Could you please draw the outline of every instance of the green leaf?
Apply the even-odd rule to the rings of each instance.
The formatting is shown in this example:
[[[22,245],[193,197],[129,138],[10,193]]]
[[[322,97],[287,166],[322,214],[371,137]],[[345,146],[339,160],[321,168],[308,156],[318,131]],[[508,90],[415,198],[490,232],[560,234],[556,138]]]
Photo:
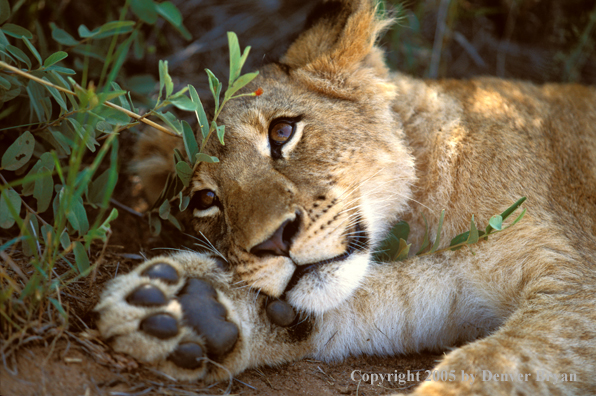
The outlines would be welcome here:
[[[230,60],[229,87],[232,86],[233,82],[237,79],[241,72],[240,67],[240,56],[241,58],[240,48],[237,36],[234,32],[227,32],[229,50]]]
[[[29,96],[29,101],[30,107],[32,111],[37,117],[40,122],[45,122],[46,117],[43,105],[43,101],[47,93],[44,87],[40,84],[36,82],[31,80],[27,84],[26,90]]]
[[[26,196],[33,194],[34,186],[37,179],[29,180],[33,175],[37,175],[40,168],[45,166],[49,171],[53,172],[54,168],[54,161],[52,156],[49,152],[45,152],[35,164],[28,173],[25,178],[23,184],[22,194]]]
[[[245,74],[238,78],[226,92],[226,97],[230,97],[239,90],[244,87],[248,84],[258,76],[259,72],[252,72],[254,73],[249,73]]]
[[[4,33],[10,36],[20,39],[24,37],[28,39],[32,39],[33,38],[33,34],[28,30],[20,26],[10,23],[5,23],[1,28]]]
[[[157,111],[156,110],[155,115],[167,124],[171,129],[179,134],[182,134],[183,130],[182,124],[180,122],[171,112],[162,113]]]
[[[380,245],[375,256],[375,260],[386,262],[391,262],[398,256],[400,247],[400,238],[407,242],[410,230],[408,223],[404,221],[401,221],[394,225]]]
[[[161,228],[161,220],[156,216],[151,216],[150,214],[149,221],[151,234],[154,236],[158,236],[160,234]]]
[[[171,214],[169,214],[168,219],[178,230],[182,231],[182,228],[180,224],[176,218]]]
[[[19,195],[15,190],[11,189],[6,189],[1,192],[0,198],[0,227],[6,229],[12,227],[15,223],[15,218],[13,215],[13,211],[16,216],[18,216],[20,212],[21,206],[22,201]]]
[[[0,28],[0,49],[2,45],[3,46],[4,46],[9,44],[8,40],[2,30]],[[3,0],[0,0],[1,1]]]
[[[409,250],[411,246],[411,244],[407,244],[405,240],[400,238],[399,243],[399,248],[398,252],[393,261],[401,261],[407,259],[409,254]]]
[[[204,140],[208,136],[209,132],[209,125],[205,111],[196,90],[192,85],[188,85],[191,99],[196,105],[196,109],[195,111],[196,115],[201,131]]]
[[[528,198],[526,197],[522,197],[511,206],[502,213],[501,216],[503,221],[505,220]]]
[[[11,86],[11,83],[7,80],[1,76],[0,77],[0,87],[6,90],[9,90]]]
[[[0,0],[0,24],[4,23],[7,19],[8,20],[11,15],[11,9],[8,0]]]
[[[68,107],[61,94],[57,89],[51,86],[45,85],[45,87],[50,93],[56,101],[61,108],[66,112],[69,110]],[[45,81],[50,82],[46,77],[41,78]]]
[[[96,205],[102,205],[103,201],[105,195],[108,190],[110,175],[111,170],[108,168],[89,185],[87,197],[89,202]]]
[[[99,145],[92,133],[94,133],[88,125],[82,126],[76,119],[72,118],[65,119],[69,122],[73,129],[79,136],[89,149],[91,152],[95,152],[96,148],[95,146]]]
[[[48,299],[54,306],[59,313],[66,322],[68,319],[68,315],[62,306],[59,301],[53,298],[48,298]]]
[[[110,222],[114,220],[118,217],[118,213],[117,209],[113,208],[108,217],[97,229],[90,231],[87,235],[85,239],[89,242],[94,239],[99,239],[106,243],[107,240],[107,234],[111,229]]]
[[[78,28],[78,33],[81,38],[86,38],[91,37],[95,34],[98,33],[98,29],[95,29],[93,32],[88,29],[85,24],[81,24]]]
[[[47,57],[43,64],[45,68],[47,68],[59,62],[69,56],[68,55],[67,53],[63,51],[58,51]]]
[[[75,261],[80,274],[86,276],[89,272],[90,266],[90,262],[86,251],[82,243],[78,241],[74,242],[73,250],[75,257]]]
[[[6,45],[6,50],[21,62],[25,63],[26,64],[28,69],[31,69],[32,63],[31,65],[31,61],[27,55],[20,49],[19,48],[12,45]]]
[[[173,150],[174,156],[174,165],[179,162],[184,160],[184,157],[178,148],[174,148]]]
[[[183,138],[186,151],[189,159],[192,160],[197,155],[199,151],[198,146],[195,135],[190,126],[186,121],[182,121],[183,129]]]
[[[208,75],[209,79],[209,86],[215,101],[215,105],[216,113],[219,108],[219,100],[221,89],[221,83],[216,77],[209,69],[205,69]]]
[[[425,233],[423,238],[423,242],[419,250],[416,254],[417,255],[421,254],[423,253],[425,249],[427,249],[430,244],[429,233],[429,229],[427,221],[424,215],[424,213],[421,213],[424,221],[425,223]]]
[[[22,243],[23,252],[27,257],[38,256],[38,242],[36,242],[40,239],[39,232],[39,224],[36,216],[32,215],[28,215],[25,228],[25,235],[29,236],[26,241],[27,243]]]
[[[469,234],[469,236],[466,242],[468,244],[473,244],[477,242],[478,242],[479,236],[479,232],[475,224],[474,219],[474,215],[472,215],[471,224],[471,228]]]
[[[181,161],[176,164],[176,165],[175,169],[178,176],[185,186],[188,187],[193,174],[193,172],[189,165],[185,161]]]
[[[69,222],[74,229],[78,231],[80,236],[84,236],[88,232],[89,228],[89,224],[86,212],[81,197],[74,197],[72,202],[69,208],[65,208],[66,210],[66,215]]]
[[[74,46],[80,43],[76,40],[68,33],[62,29],[58,28],[53,21],[50,25],[52,32],[52,38],[59,43],[63,45],[70,46]]]
[[[17,87],[8,91],[4,92],[4,94],[0,93],[0,97],[2,101],[7,102],[15,98],[21,93],[21,89]]]
[[[161,205],[159,208],[159,215],[162,219],[167,220],[170,215],[171,206],[168,200],[165,200]]]
[[[206,155],[208,154],[202,153],[198,153],[196,156],[196,162],[219,163],[219,159],[217,157]]]
[[[137,23],[133,21],[112,21],[102,25],[102,26],[91,31],[84,25],[80,25],[78,29],[79,36],[83,38],[88,38],[92,37],[96,39],[99,39],[112,36],[114,35],[127,33],[133,30],[133,26]]]
[[[113,21],[106,23],[99,28],[99,33],[105,33],[110,32],[115,30],[119,30],[119,33],[122,33],[129,32],[124,30],[124,28],[131,28],[137,23],[134,21],[128,21],[125,20],[121,21]],[[103,36],[99,35],[102,36],[98,38],[108,37],[107,36]]]
[[[112,133],[114,130],[113,126],[109,123],[105,121],[99,121],[95,126],[96,130],[103,133]]]
[[[501,215],[495,215],[489,220],[489,224],[493,229],[498,230],[500,231],[502,228],[502,223],[503,219]]]
[[[7,170],[14,171],[20,168],[27,163],[32,156],[35,144],[35,140],[32,134],[28,130],[20,136],[15,141],[6,151],[2,156],[1,167]]]
[[[182,211],[186,210],[186,209],[188,206],[190,201],[190,197],[186,195],[182,195],[182,192],[180,192],[179,195],[179,199],[180,201],[179,206],[179,210]]]
[[[169,1],[165,1],[156,5],[156,9],[159,14],[160,15],[174,26],[178,27],[182,26],[182,15],[178,9],[173,3]]]
[[[160,87],[159,98],[161,98],[163,87],[164,89],[164,85],[166,89],[166,98],[172,94],[173,90],[173,83],[168,71],[168,62],[160,60],[159,63],[159,69]]]
[[[526,212],[526,209],[524,208],[520,215],[510,224],[507,228],[511,227],[521,220],[524,216]]]
[[[437,232],[436,238],[434,243],[429,253],[433,253],[438,249],[440,241],[442,225],[443,225],[445,210],[443,209],[440,216]]]
[[[170,98],[168,101],[176,107],[182,110],[187,111],[196,111],[196,104],[190,99],[187,96],[183,95],[175,98]]]
[[[75,75],[76,73],[75,71],[69,68],[62,67],[60,66],[53,65],[47,68],[46,67],[46,71],[54,71],[61,74],[68,75]]]
[[[43,237],[44,245],[49,246],[55,238],[54,230],[53,227],[47,224],[45,224],[41,226],[41,236]]]
[[[139,19],[149,24],[154,24],[157,20],[157,13],[156,4],[151,0],[131,0],[130,3],[131,9]]]
[[[42,59],[38,51],[37,50],[30,42],[26,37],[23,37],[23,41],[24,41],[26,45],[34,56],[38,61],[41,67],[42,63]]]
[[[225,125],[221,125],[217,126],[217,135],[222,145],[225,145],[224,141],[225,129]]]
[[[60,237],[60,243],[63,249],[66,250],[70,245],[71,241],[66,229],[64,229]]]
[[[48,174],[43,177],[36,180],[33,195],[37,202],[37,211],[41,213],[45,212],[49,206],[52,200],[54,185],[52,177],[52,173],[47,167],[41,166],[37,174]]]

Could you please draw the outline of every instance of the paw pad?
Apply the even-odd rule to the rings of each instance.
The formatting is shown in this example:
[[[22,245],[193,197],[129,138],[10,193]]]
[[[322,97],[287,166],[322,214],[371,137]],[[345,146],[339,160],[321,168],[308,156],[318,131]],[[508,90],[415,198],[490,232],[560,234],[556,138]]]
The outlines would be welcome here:
[[[173,337],[177,335],[179,330],[177,320],[169,314],[161,313],[146,318],[142,320],[140,327],[144,332],[160,339],[168,339]]]
[[[226,310],[224,306],[217,301],[217,295],[215,290],[211,284],[200,279],[189,279],[186,285],[179,296],[178,300],[182,306],[187,324],[191,326],[200,334],[204,336],[209,347],[209,355],[216,357],[223,355],[233,347],[237,340],[239,335],[238,328],[232,323],[226,321]]]
[[[188,343],[180,344],[176,350],[171,354],[169,355],[168,360],[172,361],[176,365],[179,367],[189,369],[195,369],[201,366],[202,363],[201,360],[203,357],[203,351],[201,346],[195,343],[190,342]]]
[[[163,292],[158,288],[150,284],[146,284],[139,287],[132,292],[125,300],[130,304],[138,306],[158,306],[165,305],[167,302],[166,298]]]
[[[294,309],[288,304],[280,300],[274,300],[268,304],[266,310],[268,318],[275,324],[279,326],[285,327],[289,326],[295,321],[296,315]]]
[[[176,284],[179,280],[179,276],[175,268],[170,265],[166,263],[158,263],[146,269],[142,274],[150,278],[155,279],[159,279],[169,284]]]

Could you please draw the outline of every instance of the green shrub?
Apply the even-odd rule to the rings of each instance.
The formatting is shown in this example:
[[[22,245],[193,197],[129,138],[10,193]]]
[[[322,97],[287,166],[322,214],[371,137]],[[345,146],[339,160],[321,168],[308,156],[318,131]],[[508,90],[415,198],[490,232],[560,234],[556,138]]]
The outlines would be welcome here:
[[[207,141],[214,132],[223,144],[225,127],[217,125],[217,117],[227,101],[239,96],[256,95],[252,93],[234,95],[254,78],[258,73],[239,74],[250,48],[241,53],[235,33],[228,33],[230,48],[230,75],[228,87],[219,103],[222,84],[208,69],[210,85],[216,104],[214,119],[209,123],[195,87],[188,86],[176,92],[165,61],[159,61],[159,95],[155,101],[146,98],[142,101],[153,105],[141,116],[129,91],[123,90],[116,80],[123,79],[123,66],[131,51],[138,57],[143,54],[144,26],[154,24],[162,17],[185,37],[190,38],[178,10],[172,3],[149,0],[129,0],[119,9],[119,19],[91,29],[82,24],[77,28],[78,38],[53,23],[49,24],[52,42],[46,40],[42,26],[36,23],[36,35],[14,22],[13,10],[23,3],[11,7],[7,0],[0,1],[0,137],[7,144],[0,152],[0,226],[14,236],[0,247],[0,256],[9,264],[1,273],[0,313],[2,317],[2,334],[8,338],[16,330],[27,330],[22,324],[36,314],[57,312],[66,324],[70,315],[60,300],[60,290],[89,275],[98,264],[91,262],[89,253],[93,243],[107,245],[111,232],[110,225],[118,216],[118,211],[108,205],[119,176],[118,150],[120,133],[143,122],[184,140],[187,161],[179,151],[175,153],[177,175],[170,178],[159,200],[155,202],[150,222],[156,232],[161,228],[160,217],[180,226],[170,212],[170,202],[178,199],[182,210],[190,200],[183,195],[183,187],[188,186],[192,171],[200,161],[218,162],[204,152]],[[180,121],[170,109],[196,112],[202,139],[199,145],[191,126],[185,121]],[[26,275],[12,258],[18,250],[34,270]],[[160,120],[166,127],[151,121],[149,117]],[[153,80],[144,78],[151,86]]]

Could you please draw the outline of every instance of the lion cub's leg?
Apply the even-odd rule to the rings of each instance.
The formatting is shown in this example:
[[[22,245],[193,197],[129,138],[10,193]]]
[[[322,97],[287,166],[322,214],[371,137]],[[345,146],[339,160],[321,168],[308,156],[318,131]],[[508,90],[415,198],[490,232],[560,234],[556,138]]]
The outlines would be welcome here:
[[[299,327],[304,329],[304,322],[298,323],[290,306],[278,301],[266,305],[265,297],[257,295],[249,289],[232,287],[230,274],[223,271],[220,259],[205,254],[181,253],[170,257],[157,257],[142,264],[130,273],[116,278],[108,285],[95,309],[99,313],[98,328],[102,336],[107,339],[115,350],[126,353],[141,361],[155,365],[160,371],[180,379],[203,379],[209,382],[226,378],[256,365],[279,363],[299,358],[309,352],[308,335],[301,340],[288,336]]]
[[[487,395],[581,395],[596,394],[596,327],[595,320],[596,304],[594,300],[596,290],[593,286],[591,290],[584,290],[565,296],[554,296],[547,294],[538,294],[526,302],[522,308],[515,312],[499,330],[490,336],[467,345],[452,352],[434,370],[435,376],[421,385],[414,395]],[[449,379],[451,373],[454,380]]]

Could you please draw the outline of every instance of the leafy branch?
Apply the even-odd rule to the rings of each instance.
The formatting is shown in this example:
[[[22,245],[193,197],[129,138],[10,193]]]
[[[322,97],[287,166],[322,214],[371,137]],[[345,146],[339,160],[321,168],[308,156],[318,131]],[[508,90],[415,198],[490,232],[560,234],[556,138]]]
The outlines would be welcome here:
[[[159,219],[168,220],[180,230],[181,226],[171,213],[171,202],[176,199],[180,201],[178,207],[180,211],[184,211],[190,201],[190,197],[182,193],[184,188],[189,186],[192,175],[201,162],[212,163],[220,162],[217,157],[208,155],[206,151],[207,144],[211,136],[215,133],[220,143],[224,146],[225,125],[218,125],[217,120],[224,106],[232,99],[249,96],[259,96],[264,92],[260,88],[253,92],[234,95],[258,76],[258,72],[247,73],[241,76],[241,70],[246,60],[251,46],[247,46],[242,54],[236,34],[232,32],[228,32],[230,60],[230,68],[228,86],[220,103],[222,84],[219,80],[210,70],[206,69],[209,80],[209,86],[215,102],[214,115],[210,123],[203,105],[195,88],[191,85],[172,96],[173,84],[168,72],[167,62],[161,61],[159,65],[160,79],[160,91],[157,102],[159,105],[164,89],[166,96],[163,103],[171,103],[184,110],[194,111],[197,119],[201,140],[200,145],[191,127],[186,121],[178,122],[172,116],[158,112],[153,113],[183,136],[186,158],[176,148],[174,152],[176,176],[170,174],[160,195],[151,208],[152,211],[158,211],[159,217],[150,215],[150,221],[154,234],[158,234],[161,228],[161,223]],[[187,89],[190,94],[190,100],[183,94]]]
[[[467,245],[471,250],[471,246],[483,240],[487,240],[489,236],[502,232],[518,223],[525,216],[526,210],[525,208],[510,225],[503,227],[503,222],[514,212],[515,212],[526,199],[526,197],[522,197],[512,205],[499,215],[492,216],[484,231],[478,229],[474,220],[474,215],[472,215],[470,230],[458,235],[451,240],[449,246],[439,249],[441,238],[441,232],[444,220],[445,210],[442,210],[439,220],[435,242],[430,245],[428,224],[423,214],[425,225],[425,233],[423,238],[423,242],[416,256],[427,256],[433,254],[445,252],[450,250],[455,251]],[[390,262],[406,260],[409,256],[409,252],[411,245],[406,242],[410,231],[408,223],[404,221],[400,221],[391,230],[376,254],[375,259],[379,261]]]

